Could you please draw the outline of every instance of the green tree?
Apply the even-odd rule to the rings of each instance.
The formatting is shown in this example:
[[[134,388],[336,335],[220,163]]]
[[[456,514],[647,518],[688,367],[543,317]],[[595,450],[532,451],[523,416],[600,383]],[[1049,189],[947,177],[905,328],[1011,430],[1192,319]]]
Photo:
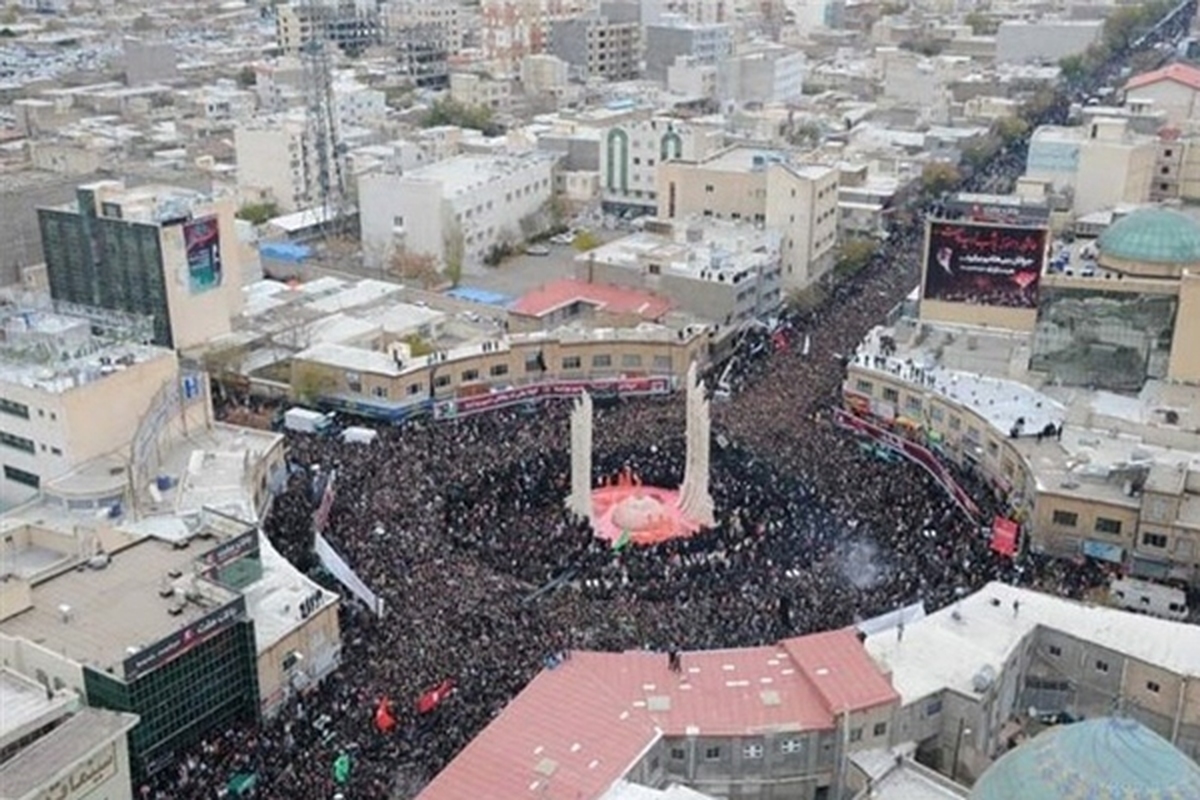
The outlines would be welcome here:
[[[415,333],[411,333],[401,339],[408,346],[413,357],[420,357],[428,355],[434,352],[434,346],[427,340]]]
[[[448,97],[436,99],[422,121],[423,127],[434,127],[450,125],[483,131],[487,136],[499,132],[494,123],[491,109],[481,106],[469,106],[459,103]]]
[[[240,88],[247,89],[254,87],[257,81],[256,71],[252,65],[245,65],[239,71],[237,77],[237,82]]]
[[[444,275],[456,288],[461,281],[463,272],[465,253],[464,239],[461,226],[453,215],[451,208],[447,202],[443,208],[443,212],[445,221],[443,226],[444,234],[443,242],[444,250]]]
[[[572,242],[572,246],[579,252],[586,252],[597,248],[602,244],[601,240],[593,233],[586,230],[582,230],[577,233]]]
[[[1084,54],[1073,54],[1060,59],[1058,65],[1060,69],[1062,79],[1069,84],[1073,84],[1078,82],[1088,75],[1089,67],[1088,61]]]
[[[968,13],[964,19],[964,22],[971,27],[974,35],[979,36],[988,36],[993,35],[997,32],[999,25],[998,20],[982,11],[977,10]]]
[[[1029,131],[1029,123],[1018,116],[1009,116],[1001,118],[997,121],[994,127],[995,134],[999,137],[1002,142],[1007,145],[1019,139]]]
[[[923,191],[927,194],[933,196],[939,195],[953,188],[962,179],[959,170],[952,163],[940,161],[925,164],[922,170],[921,182]]]
[[[291,388],[293,397],[303,404],[311,405],[322,396],[327,394],[336,388],[336,382],[330,373],[320,367],[310,363],[293,361],[291,371]]]
[[[236,216],[240,219],[250,222],[255,225],[261,225],[280,214],[276,204],[272,202],[261,202],[259,203],[249,203],[241,207],[238,211]]]
[[[855,236],[843,240],[839,245],[834,269],[836,274],[840,276],[850,276],[856,274],[866,267],[879,250],[879,243],[875,240],[867,237]]]

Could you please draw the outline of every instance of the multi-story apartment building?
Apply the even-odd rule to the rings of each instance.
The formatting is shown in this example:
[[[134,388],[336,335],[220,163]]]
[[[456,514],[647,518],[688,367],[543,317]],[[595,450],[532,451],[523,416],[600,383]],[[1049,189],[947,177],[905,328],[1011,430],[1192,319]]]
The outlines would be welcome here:
[[[1200,584],[1200,437],[1195,433],[1200,405],[1200,352],[1192,345],[1200,334],[1200,227],[1180,213],[1149,208],[1115,222],[1097,241],[1098,263],[1047,268],[1043,254],[1021,243],[1045,242],[1044,230],[944,222],[933,224],[918,315],[874,331],[850,360],[843,392],[853,416],[844,422],[937,472],[942,458],[983,477],[1008,501],[1012,518],[1021,525],[1022,543],[1033,551],[1111,562],[1137,576]],[[991,265],[995,276],[955,296],[945,292],[965,265]],[[1004,277],[1015,259],[1031,264],[1018,282]]]
[[[781,234],[781,288],[784,293],[806,287],[832,268],[838,228],[838,170],[832,167],[791,164],[785,154],[746,147],[734,147],[699,161],[670,161],[657,167],[659,217],[669,219],[696,216],[749,221],[777,231]]]
[[[668,18],[657,24],[647,25],[645,29],[646,43],[645,54],[646,78],[662,82],[667,80],[669,68],[681,57],[698,66],[715,66],[733,53],[733,31],[731,26],[717,23],[703,24]]]
[[[464,40],[462,8],[459,4],[445,0],[404,0],[387,4],[381,12],[383,42],[399,57],[401,75],[420,88],[444,88],[449,80],[449,59],[461,51]]]
[[[461,259],[461,265],[479,266],[492,248],[504,242],[514,246],[540,230],[538,220],[553,195],[553,171],[555,156],[535,152],[506,156],[461,155],[406,172],[384,169],[358,176],[361,235],[366,262],[374,266],[385,264],[398,252],[433,255],[441,265],[450,257]]]
[[[303,108],[276,115],[260,117],[240,125],[233,131],[239,193],[248,198],[269,200],[285,213],[310,208],[320,203],[320,167],[317,148],[313,143],[308,115]],[[359,109],[356,99],[350,95],[345,95],[345,111],[353,116]],[[378,97],[363,96],[362,110],[378,109]],[[333,123],[340,127],[340,122],[336,116]]]
[[[686,786],[706,797],[817,800],[841,796],[851,754],[888,746],[898,696],[885,675],[874,665],[852,628],[794,638],[760,647],[682,653],[679,673],[670,670],[667,654],[639,651],[620,653],[575,652],[561,666],[540,673],[475,740],[420,793],[421,800],[446,800],[476,795],[511,796],[549,790],[581,798],[650,797],[672,785]],[[546,714],[543,709],[571,702],[572,714]]]
[[[104,181],[78,187],[74,205],[37,209],[51,295],[57,300],[153,317],[154,343],[182,350],[230,330],[230,318],[241,308],[241,261],[234,224],[233,198],[213,198],[191,190],[154,185],[128,189],[120,181]]]
[[[776,313],[783,302],[780,286],[781,260],[781,235],[773,229],[756,226],[748,221],[735,222],[698,218],[645,222],[645,230],[576,256],[576,278],[649,290],[668,298],[676,308],[723,326],[735,326]]]
[[[721,149],[724,143],[724,133],[720,129],[666,117],[656,117],[648,119],[625,119],[602,131],[602,145],[599,150],[602,202],[605,211],[638,214],[652,214],[658,211],[657,177],[659,165],[674,160],[700,162]]]
[[[456,102],[469,107],[483,107],[496,112],[502,112],[507,110],[511,101],[512,89],[511,81],[507,79],[497,79],[485,74],[471,72],[455,71],[449,75],[450,96]]]
[[[284,55],[299,55],[308,44],[315,41],[326,42],[347,53],[356,54],[380,42],[380,23],[377,14],[354,2],[337,2],[328,5],[296,2],[274,6],[276,18],[276,42],[279,49]]]
[[[1026,164],[1025,177],[1053,184],[1054,188],[1073,192],[1072,210],[1077,217],[1127,203],[1141,203],[1149,200],[1154,178],[1158,147],[1155,137],[1132,132],[1126,119],[1097,117],[1085,126],[1070,128],[1043,126],[1034,131],[1030,141]]]
[[[717,63],[717,98],[725,105],[738,107],[752,103],[764,104],[793,102],[799,99],[803,92],[805,61],[801,52],[782,45],[774,44],[753,43]]]
[[[641,10],[637,3],[622,1],[602,3],[598,13],[554,22],[550,29],[549,52],[567,62],[575,76],[584,79],[601,79],[611,81],[631,80],[641,75],[643,48]]]
[[[510,75],[515,73],[524,57],[546,52],[552,24],[558,21],[572,19],[595,11],[598,7],[597,0],[481,0],[482,29],[481,35],[486,64],[496,75]]]

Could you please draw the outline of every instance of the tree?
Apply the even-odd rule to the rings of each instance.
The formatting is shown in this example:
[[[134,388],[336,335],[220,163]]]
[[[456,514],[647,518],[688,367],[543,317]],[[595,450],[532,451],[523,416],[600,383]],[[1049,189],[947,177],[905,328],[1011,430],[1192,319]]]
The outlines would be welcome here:
[[[931,162],[924,165],[921,178],[923,191],[927,194],[937,196],[951,189],[959,183],[961,176],[957,168],[951,162]]]
[[[428,355],[435,351],[434,346],[428,341],[416,333],[411,333],[401,339],[409,348],[411,354],[414,358]]]
[[[7,25],[11,25],[18,22],[19,16],[18,6],[7,6],[0,14],[0,24]]]
[[[155,24],[152,18],[147,14],[143,13],[134,20],[131,25],[131,29],[136,32],[147,32],[155,29]]]
[[[1089,70],[1089,66],[1084,54],[1074,54],[1061,58],[1058,64],[1062,79],[1069,84],[1073,84],[1078,82],[1085,78]]]
[[[261,202],[259,203],[249,203],[241,207],[237,213],[237,218],[250,222],[255,225],[262,225],[279,214],[278,207],[274,202]]]
[[[388,267],[389,272],[407,283],[415,283],[426,289],[437,286],[441,281],[441,277],[437,267],[436,259],[432,254],[414,253],[402,249],[394,254],[390,260]]]
[[[964,19],[964,22],[971,27],[974,35],[979,36],[986,36],[993,35],[997,32],[999,25],[999,21],[982,11],[977,10],[968,13]]]
[[[879,251],[879,243],[875,240],[867,237],[855,236],[843,240],[838,247],[834,270],[837,275],[847,277],[856,274],[866,267]]]
[[[1028,122],[1018,116],[1008,116],[997,120],[994,129],[996,134],[1005,145],[1010,144],[1024,136],[1029,130],[1030,126]]]
[[[601,240],[592,232],[585,230],[581,230],[576,235],[571,245],[579,252],[586,252],[597,248],[602,244]]]
[[[434,127],[450,125],[483,131],[485,135],[494,135],[501,131],[494,123],[491,109],[484,106],[469,106],[459,103],[448,97],[436,99],[422,121],[423,127]]]
[[[332,391],[336,386],[336,382],[330,373],[321,367],[310,363],[293,361],[291,371],[291,390],[294,398],[304,404],[311,404],[321,397]]]
[[[450,280],[453,286],[457,287],[461,280],[463,272],[465,253],[464,237],[460,225],[453,215],[451,208],[446,202],[443,212],[447,218],[443,228],[444,270],[446,278]]]
[[[252,65],[245,65],[239,71],[237,75],[237,82],[240,88],[247,89],[254,87],[257,82],[257,73]]]

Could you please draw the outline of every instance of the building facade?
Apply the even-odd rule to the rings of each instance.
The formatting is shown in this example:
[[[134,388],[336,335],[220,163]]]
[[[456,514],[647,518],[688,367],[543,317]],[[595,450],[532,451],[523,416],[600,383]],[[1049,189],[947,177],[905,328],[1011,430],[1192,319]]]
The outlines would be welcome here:
[[[677,160],[659,166],[657,175],[660,218],[673,219],[697,216],[749,221],[780,232],[782,261],[781,288],[784,293],[805,288],[832,268],[837,240],[839,175],[837,169],[815,165],[792,165],[782,153],[737,146],[697,162]]]
[[[674,160],[703,161],[723,146],[723,131],[672,118],[656,117],[651,119],[623,121],[604,130],[599,151],[603,206],[607,211],[640,215],[657,213],[658,208],[657,177],[659,165]]]
[[[635,79],[641,75],[643,51],[641,12],[638,4],[629,2],[602,3],[598,14],[554,22],[550,28],[549,52],[567,62],[575,76],[581,79],[601,79],[609,81],[623,81]]]
[[[1061,190],[1072,192],[1072,211],[1078,216],[1124,204],[1147,202],[1150,198],[1158,149],[1155,137],[1132,133],[1125,119],[1098,117],[1082,128],[1039,127],[1031,137],[1025,171],[1025,177],[1046,182]]]
[[[152,317],[154,344],[183,349],[230,331],[230,318],[241,308],[241,267],[232,198],[215,199],[190,190],[159,186],[126,189],[122,182],[106,181],[78,187],[74,205],[37,210],[51,294],[56,300]]]
[[[715,66],[733,53],[733,30],[729,25],[715,23],[711,24],[690,23],[679,20],[669,20],[659,24],[648,25],[645,30],[646,42],[646,78],[665,83],[668,76],[668,70],[681,57],[696,66]]]
[[[457,259],[460,266],[480,266],[493,249],[503,244],[514,246],[542,230],[540,221],[553,195],[555,156],[537,152],[507,156],[461,155],[406,172],[382,170],[358,176],[358,193],[362,242],[365,262],[374,267],[388,263],[398,253],[429,255],[444,266]]]

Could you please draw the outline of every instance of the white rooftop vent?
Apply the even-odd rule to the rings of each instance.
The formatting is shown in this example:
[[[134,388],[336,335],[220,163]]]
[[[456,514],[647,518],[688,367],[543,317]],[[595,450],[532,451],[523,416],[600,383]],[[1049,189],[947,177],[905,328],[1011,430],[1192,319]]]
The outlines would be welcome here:
[[[58,606],[58,611],[62,622],[66,623],[70,621],[73,615],[73,610],[71,606],[67,604],[62,604]]]
[[[547,776],[547,777],[552,776],[557,769],[557,762],[552,759],[546,758],[540,760],[534,768],[535,772]]]
[[[665,712],[671,710],[671,698],[666,695],[655,695],[647,698],[647,710],[654,712]]]

